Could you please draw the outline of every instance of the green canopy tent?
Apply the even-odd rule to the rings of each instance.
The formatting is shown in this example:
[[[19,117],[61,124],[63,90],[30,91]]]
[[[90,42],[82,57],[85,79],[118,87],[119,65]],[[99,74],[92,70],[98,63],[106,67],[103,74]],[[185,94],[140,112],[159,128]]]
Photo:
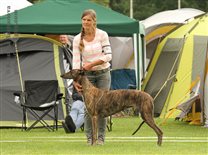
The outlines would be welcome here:
[[[140,88],[140,60],[142,61],[142,52],[144,52],[144,32],[143,28],[139,23],[139,22],[124,15],[118,13],[110,9],[91,2],[87,0],[47,0],[36,4],[10,14],[5,15],[0,18],[1,25],[0,28],[0,33],[26,33],[49,34],[72,34],[74,35],[79,33],[81,28],[81,16],[82,12],[86,9],[94,9],[97,14],[97,26],[102,29],[108,32],[109,36],[122,36],[133,37],[135,61],[136,76],[137,82],[137,87]]]

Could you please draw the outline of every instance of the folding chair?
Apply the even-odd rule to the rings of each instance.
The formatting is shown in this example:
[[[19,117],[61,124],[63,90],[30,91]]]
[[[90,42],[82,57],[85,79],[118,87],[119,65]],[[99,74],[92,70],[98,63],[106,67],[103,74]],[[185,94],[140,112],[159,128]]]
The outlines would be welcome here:
[[[190,88],[187,90],[185,96],[181,96],[183,97],[178,101],[177,101],[175,106],[173,108],[169,109],[169,111],[166,117],[165,118],[160,124],[165,124],[167,120],[177,109],[183,111],[174,119],[176,120],[180,120],[184,119],[191,109],[193,106],[194,108],[192,110],[196,109],[195,108],[195,103],[195,102],[200,101],[200,77],[198,76],[191,84]],[[187,101],[182,101],[188,96],[189,96],[189,99],[185,100]],[[195,112],[192,111],[193,115]]]
[[[20,103],[23,109],[23,113],[22,128],[23,129],[28,131],[35,127],[38,123],[40,123],[46,128],[50,131],[54,131],[54,129],[58,130],[58,104],[60,99],[62,98],[63,94],[58,94],[58,81],[56,80],[48,80],[38,81],[32,80],[29,80],[25,81],[25,92],[21,93],[14,93],[15,96],[19,96],[20,100]],[[31,114],[35,119],[34,123],[28,127],[27,126],[27,117],[29,120],[29,115],[26,114]],[[51,127],[45,120],[46,116],[50,116],[46,119],[52,119],[54,123]]]

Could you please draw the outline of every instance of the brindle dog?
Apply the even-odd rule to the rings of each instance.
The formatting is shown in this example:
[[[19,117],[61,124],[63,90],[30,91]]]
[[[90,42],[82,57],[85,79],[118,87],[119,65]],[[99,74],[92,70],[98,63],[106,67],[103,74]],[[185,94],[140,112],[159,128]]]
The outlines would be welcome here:
[[[85,77],[85,71],[76,69],[75,70],[71,70],[71,71],[60,76],[65,79],[72,79],[77,82],[82,86],[82,93],[85,102],[86,108],[92,119],[92,126],[93,134],[92,145],[96,144],[98,129],[97,121],[98,117],[106,117],[112,115],[125,109],[126,108],[132,107],[135,109],[139,110],[143,121],[136,130],[133,134],[134,135],[139,129],[143,124],[144,122],[148,124],[156,133],[158,137],[158,142],[156,143],[160,146],[162,143],[162,139],[163,133],[160,129],[155,123],[153,117],[153,107],[154,109],[153,101],[152,97],[148,94],[142,91],[138,90],[105,90],[99,89],[93,86],[93,85],[88,79],[86,75]]]

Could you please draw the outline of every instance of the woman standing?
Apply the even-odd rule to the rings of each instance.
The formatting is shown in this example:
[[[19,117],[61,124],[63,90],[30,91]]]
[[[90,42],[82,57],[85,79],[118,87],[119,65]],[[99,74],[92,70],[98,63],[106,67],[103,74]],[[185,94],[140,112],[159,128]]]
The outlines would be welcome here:
[[[82,20],[82,25],[81,32],[75,36],[73,43],[73,69],[81,69],[85,70],[89,80],[97,87],[103,89],[110,89],[111,80],[110,73],[110,62],[112,58],[112,53],[108,36],[106,32],[96,27],[96,12],[91,9],[84,11],[81,18]],[[98,142],[99,146],[104,144],[105,136],[106,122],[106,118],[98,118]],[[92,144],[92,124],[91,119],[89,115],[86,110],[84,126],[88,144]],[[81,90],[81,86],[74,82],[75,88],[79,91]]]

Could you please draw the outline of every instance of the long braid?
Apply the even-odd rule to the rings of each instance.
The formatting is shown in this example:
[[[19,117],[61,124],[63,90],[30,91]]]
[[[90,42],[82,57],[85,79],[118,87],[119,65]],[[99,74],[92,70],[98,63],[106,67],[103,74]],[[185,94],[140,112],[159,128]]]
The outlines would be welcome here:
[[[84,29],[83,27],[81,31],[81,36],[79,46],[79,48],[80,51],[81,53],[84,48],[84,44],[83,39],[85,34]]]
[[[94,26],[92,31],[94,32],[92,33],[95,33],[96,27],[97,26],[96,23],[96,12],[92,9],[87,9],[89,10],[85,10],[82,15],[81,20],[84,16],[89,15],[91,15],[92,18],[94,22],[95,22],[93,26]],[[85,34],[84,28],[82,26],[81,31],[81,35],[80,39],[79,48],[80,52],[82,52],[84,48],[84,42],[83,41]]]

